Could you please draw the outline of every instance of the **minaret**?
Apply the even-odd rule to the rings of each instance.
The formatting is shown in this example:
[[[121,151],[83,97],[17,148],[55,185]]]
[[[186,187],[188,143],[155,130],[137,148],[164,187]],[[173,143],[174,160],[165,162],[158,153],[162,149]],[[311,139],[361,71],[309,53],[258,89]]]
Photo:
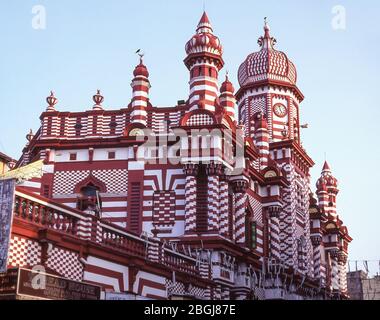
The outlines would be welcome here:
[[[219,38],[213,34],[213,28],[205,11],[199,23],[195,35],[186,43],[186,50],[187,56],[184,62],[190,72],[190,93],[188,102],[190,111],[198,109],[205,109],[214,112],[215,110],[215,100],[218,96],[218,74],[224,65],[222,57],[223,50]]]
[[[219,98],[221,106],[225,110],[226,114],[230,117],[232,121],[235,121],[235,104],[236,102],[234,94],[235,89],[234,89],[233,85],[229,80],[228,74],[227,72],[225,81],[223,82],[221,86],[220,91],[221,94]]]
[[[335,221],[337,217],[336,206],[336,197],[339,191],[337,185],[338,187],[338,182],[336,178],[332,174],[330,167],[326,161],[324,164],[321,176],[317,182],[317,192],[319,203],[319,207],[324,210],[327,215],[331,215]]]
[[[140,123],[146,126],[147,124],[147,110],[149,99],[149,91],[151,87],[149,80],[149,73],[146,66],[143,63],[142,55],[140,58],[140,63],[136,67],[134,71],[134,78],[131,84],[133,90],[132,95],[132,99],[131,106],[132,110],[131,115],[131,123]]]

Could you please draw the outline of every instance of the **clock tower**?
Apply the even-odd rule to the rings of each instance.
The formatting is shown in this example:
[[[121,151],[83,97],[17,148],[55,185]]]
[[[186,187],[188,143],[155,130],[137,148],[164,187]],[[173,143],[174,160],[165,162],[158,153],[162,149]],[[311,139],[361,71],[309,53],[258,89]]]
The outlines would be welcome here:
[[[259,168],[268,179],[268,172],[279,170],[289,183],[280,190],[282,207],[278,213],[278,225],[274,223],[269,212],[266,217],[268,227],[274,229],[279,228],[279,237],[281,245],[280,261],[304,274],[312,275],[312,247],[310,239],[309,202],[308,197],[310,178],[309,170],[314,164],[301,145],[300,132],[299,107],[304,98],[297,86],[297,73],[296,68],[285,53],[275,49],[276,39],[270,35],[270,27],[265,20],[264,35],[259,38],[258,43],[260,47],[260,51],[249,54],[238,70],[238,79],[240,86],[236,96],[241,124],[245,126],[245,135],[253,139],[261,155],[259,163]],[[260,193],[265,194],[266,190],[262,188]],[[270,252],[268,258],[273,258]]]
[[[264,36],[259,38],[258,43],[261,48],[260,51],[250,54],[241,65],[238,72],[238,80],[241,87],[237,94],[237,101],[239,108],[240,119],[246,127],[246,136],[254,137],[255,123],[258,113],[263,113],[267,120],[270,138],[270,142],[275,142],[287,140],[293,140],[300,144],[299,130],[300,126],[299,117],[299,106],[304,97],[296,85],[297,78],[297,74],[295,66],[288,58],[286,54],[275,49],[276,39],[270,36],[270,27],[265,20],[264,32]]]

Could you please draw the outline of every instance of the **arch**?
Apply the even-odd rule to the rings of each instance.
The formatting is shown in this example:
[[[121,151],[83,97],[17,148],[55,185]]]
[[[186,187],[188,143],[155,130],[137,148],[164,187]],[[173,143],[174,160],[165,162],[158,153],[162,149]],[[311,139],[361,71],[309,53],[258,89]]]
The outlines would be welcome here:
[[[129,136],[130,136],[131,131],[135,129],[139,129],[143,130],[147,129],[146,126],[141,123],[137,122],[135,123],[131,123],[127,125],[124,131],[124,136],[128,137]],[[144,135],[145,137],[145,134]]]
[[[75,186],[74,191],[76,193],[80,193],[84,187],[85,187],[92,184],[94,187],[98,188],[100,192],[104,193],[107,192],[107,188],[105,184],[106,183],[104,183],[95,177],[91,174],[89,176],[80,182]]]

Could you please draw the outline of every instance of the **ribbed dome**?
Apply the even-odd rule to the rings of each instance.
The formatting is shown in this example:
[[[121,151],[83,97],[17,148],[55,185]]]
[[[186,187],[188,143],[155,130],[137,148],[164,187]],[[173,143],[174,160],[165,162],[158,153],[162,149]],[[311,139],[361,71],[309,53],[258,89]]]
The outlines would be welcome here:
[[[295,85],[297,80],[297,74],[295,65],[290,61],[285,53],[275,50],[274,47],[276,40],[270,36],[270,30],[269,25],[265,22],[264,30],[265,32],[264,37],[259,38],[258,42],[261,47],[261,51],[250,54],[242,64],[239,69],[238,74],[238,78],[240,86],[244,86],[265,80],[273,80]]]
[[[187,43],[185,47],[186,51],[188,55],[196,53],[205,52],[217,55],[222,55],[223,51],[223,48],[220,41],[218,37],[213,34],[213,30],[210,21],[205,11],[198,25],[196,32],[197,32]]]

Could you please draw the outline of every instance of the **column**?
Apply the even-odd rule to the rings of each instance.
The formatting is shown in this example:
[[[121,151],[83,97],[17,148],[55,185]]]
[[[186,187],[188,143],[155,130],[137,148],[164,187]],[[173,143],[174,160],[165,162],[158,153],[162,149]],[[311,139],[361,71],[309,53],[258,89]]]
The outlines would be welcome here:
[[[235,194],[235,237],[236,243],[240,244],[244,244],[246,242],[245,231],[246,206],[247,198],[246,190],[248,186],[247,180],[233,180],[233,186]]]
[[[185,234],[187,233],[196,232],[196,218],[197,198],[196,193],[197,195],[197,178],[199,167],[197,164],[184,164],[184,171],[186,175],[185,194]]]

